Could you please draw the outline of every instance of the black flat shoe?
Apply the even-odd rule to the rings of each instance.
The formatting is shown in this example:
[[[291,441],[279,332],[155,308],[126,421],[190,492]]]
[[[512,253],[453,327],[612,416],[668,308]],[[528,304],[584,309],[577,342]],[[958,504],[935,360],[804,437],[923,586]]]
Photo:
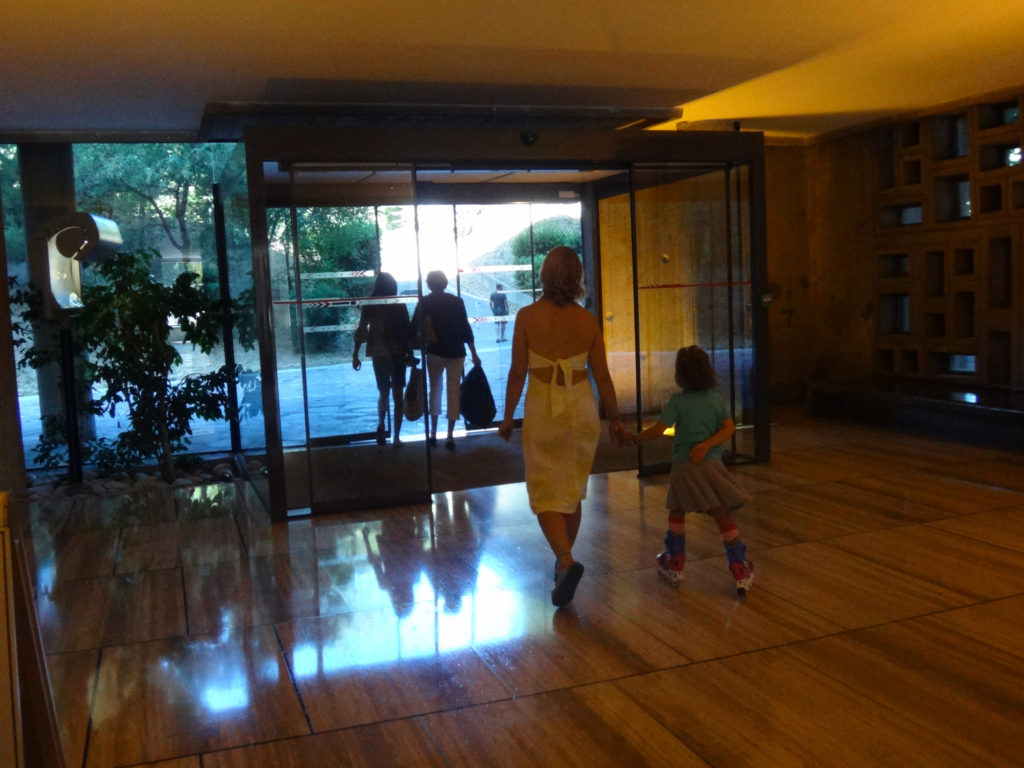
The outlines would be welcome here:
[[[385,430],[383,426],[379,426],[376,431],[376,441],[378,445],[385,445],[386,443]]]
[[[584,567],[581,563],[575,562],[560,577],[551,593],[552,603],[557,607],[562,607],[568,604],[573,599],[575,591],[584,571]]]
[[[445,443],[445,448],[452,451],[455,447],[455,442],[453,438],[448,438]]]

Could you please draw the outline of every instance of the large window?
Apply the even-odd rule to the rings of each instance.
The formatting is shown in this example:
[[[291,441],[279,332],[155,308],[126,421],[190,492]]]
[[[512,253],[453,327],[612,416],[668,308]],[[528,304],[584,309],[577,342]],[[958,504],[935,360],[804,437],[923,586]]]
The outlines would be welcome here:
[[[73,146],[76,209],[111,219],[118,225],[123,241],[122,252],[152,251],[151,274],[159,283],[170,284],[183,270],[197,273],[209,294],[217,295],[225,277],[233,298],[245,300],[252,287],[247,194],[243,148],[238,144],[143,143],[135,144],[77,144]],[[0,146],[0,178],[3,184],[4,220],[10,274],[23,286],[29,283],[16,147]],[[263,445],[256,351],[246,351],[236,344],[238,362],[243,368],[241,393],[243,441],[250,447]],[[18,386],[26,464],[36,466],[34,450],[40,438],[42,413],[37,372],[29,369],[19,369]],[[225,453],[232,448],[228,423],[195,421],[191,448],[195,452]],[[212,371],[226,362],[223,344],[207,356],[171,333],[182,360],[179,375]],[[95,417],[94,436],[112,438],[126,427],[125,413]],[[224,214],[224,247],[228,274],[220,274],[215,223],[215,189]],[[88,265],[81,270],[84,285],[95,279]],[[94,382],[94,392],[104,383]]]

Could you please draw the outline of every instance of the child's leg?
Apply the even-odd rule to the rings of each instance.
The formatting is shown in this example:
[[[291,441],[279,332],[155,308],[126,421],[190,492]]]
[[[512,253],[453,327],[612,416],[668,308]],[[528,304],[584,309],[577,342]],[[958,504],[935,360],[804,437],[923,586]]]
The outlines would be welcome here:
[[[753,580],[753,566],[747,561],[745,546],[740,538],[738,529],[728,509],[723,506],[709,511],[718,526],[720,531],[729,568],[736,580],[737,590],[740,594],[745,594]]]
[[[662,577],[672,582],[676,582],[682,580],[685,563],[685,514],[681,511],[676,510],[669,513],[668,526],[664,539],[665,549],[658,557],[659,572]]]

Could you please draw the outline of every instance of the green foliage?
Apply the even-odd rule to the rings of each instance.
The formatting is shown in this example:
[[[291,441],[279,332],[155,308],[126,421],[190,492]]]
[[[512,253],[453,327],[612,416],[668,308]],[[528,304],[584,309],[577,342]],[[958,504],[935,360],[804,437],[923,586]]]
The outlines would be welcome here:
[[[223,278],[219,273],[212,211],[214,183],[219,184],[225,212],[225,229],[229,275],[234,295],[251,285],[251,254],[243,145],[228,143],[145,143],[137,144],[75,144],[74,151],[76,185],[79,209],[117,221],[126,253],[155,246],[163,258],[154,261],[150,269],[158,281],[170,284],[184,270],[200,273],[203,283],[213,290]]]
[[[379,261],[376,222],[373,207],[344,207],[328,208],[298,208],[296,215],[300,235],[298,244],[300,272],[303,276],[302,288],[304,300],[332,297],[362,296],[368,294],[373,282],[372,277],[365,280],[339,279],[308,279],[312,274],[359,270],[375,270]],[[304,308],[303,325],[308,328],[356,321],[359,313],[346,308],[313,306]],[[306,351],[313,353],[323,352],[334,348],[340,335],[335,332],[315,332],[306,335]],[[280,228],[277,240],[291,243],[288,219],[278,219]]]
[[[173,373],[182,360],[169,338],[171,329],[169,318],[176,318],[185,340],[209,354],[220,341],[223,314],[234,307],[224,307],[202,289],[198,274],[183,271],[170,287],[157,283],[150,275],[150,261],[159,254],[152,250],[120,254],[96,267],[101,280],[83,289],[84,307],[75,324],[75,339],[91,353],[82,368],[87,380],[104,382],[105,390],[94,403],[95,412],[115,415],[119,405],[127,408],[131,428],[118,435],[118,449],[124,458],[158,457],[166,479],[174,477],[173,455],[186,450],[190,440],[192,418],[215,420],[225,418],[228,406],[228,386],[237,373],[224,366],[213,372],[193,374],[174,382]]]
[[[244,167],[234,144],[188,143],[140,143],[136,144],[75,144],[74,151],[76,186],[80,209],[117,220],[127,251],[162,242],[167,243],[186,258],[194,252],[213,253],[210,208],[213,182],[218,182],[230,188],[244,183]],[[197,241],[197,233],[204,234]]]
[[[538,273],[545,256],[554,246],[565,245],[571,247],[579,254],[582,250],[582,234],[579,220],[568,216],[560,216],[542,220],[532,225],[532,253],[531,249],[531,228],[526,228],[511,239],[511,247],[514,264],[532,264],[533,272]],[[514,277],[517,288],[527,290],[531,288],[531,272],[517,272]]]
[[[94,413],[115,416],[126,409],[130,426],[113,441],[101,439],[82,445],[83,461],[96,463],[102,470],[123,469],[156,457],[166,480],[174,479],[176,458],[187,452],[193,419],[222,420],[229,416],[228,388],[238,373],[224,366],[214,371],[175,379],[175,369],[183,361],[170,340],[170,317],[176,319],[185,341],[209,354],[220,342],[224,314],[230,312],[243,340],[252,338],[251,323],[242,319],[252,312],[240,312],[237,302],[225,307],[205,291],[196,272],[184,272],[170,285],[163,285],[152,278],[149,266],[158,253],[144,250],[133,253],[119,253],[106,262],[94,267],[97,279],[83,290],[84,307],[72,317],[73,339],[87,354],[76,365],[80,380],[105,386],[101,395],[88,404]],[[54,467],[66,462],[67,433],[62,417],[47,417],[35,455],[43,466]],[[21,322],[45,322],[40,294],[33,287],[16,291],[12,299],[23,306]],[[38,367],[50,361],[44,353],[28,351],[22,364]]]
[[[0,145],[0,199],[3,205],[3,225],[5,236],[7,261],[9,270],[27,279],[25,226],[16,145]]]
[[[8,276],[10,302],[12,309],[12,342],[15,350],[21,353],[19,367],[31,367],[38,370],[54,360],[52,351],[47,345],[34,345],[30,325],[44,319],[42,294],[33,286],[22,287],[17,277]]]

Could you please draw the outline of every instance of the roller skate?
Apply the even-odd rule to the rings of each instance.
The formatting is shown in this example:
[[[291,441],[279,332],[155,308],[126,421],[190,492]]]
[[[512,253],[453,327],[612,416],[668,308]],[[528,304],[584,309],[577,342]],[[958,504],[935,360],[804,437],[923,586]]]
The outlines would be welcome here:
[[[670,555],[666,550],[657,556],[658,570],[659,576],[668,583],[673,586],[679,586],[684,579],[684,574],[685,556],[682,554]]]
[[[664,541],[666,549],[657,556],[658,570],[659,576],[669,584],[678,587],[684,579],[685,553],[685,534],[675,534],[670,530],[666,532]]]
[[[741,562],[731,563],[729,567],[732,574],[736,581],[736,586],[737,594],[742,597],[746,595],[748,590],[754,581],[754,567],[752,562],[747,561],[740,563]]]
[[[727,557],[729,569],[735,579],[737,594],[742,597],[746,595],[754,580],[754,568],[753,563],[746,560],[745,551],[745,546],[741,540],[736,539],[732,543],[724,545],[725,553]]]

